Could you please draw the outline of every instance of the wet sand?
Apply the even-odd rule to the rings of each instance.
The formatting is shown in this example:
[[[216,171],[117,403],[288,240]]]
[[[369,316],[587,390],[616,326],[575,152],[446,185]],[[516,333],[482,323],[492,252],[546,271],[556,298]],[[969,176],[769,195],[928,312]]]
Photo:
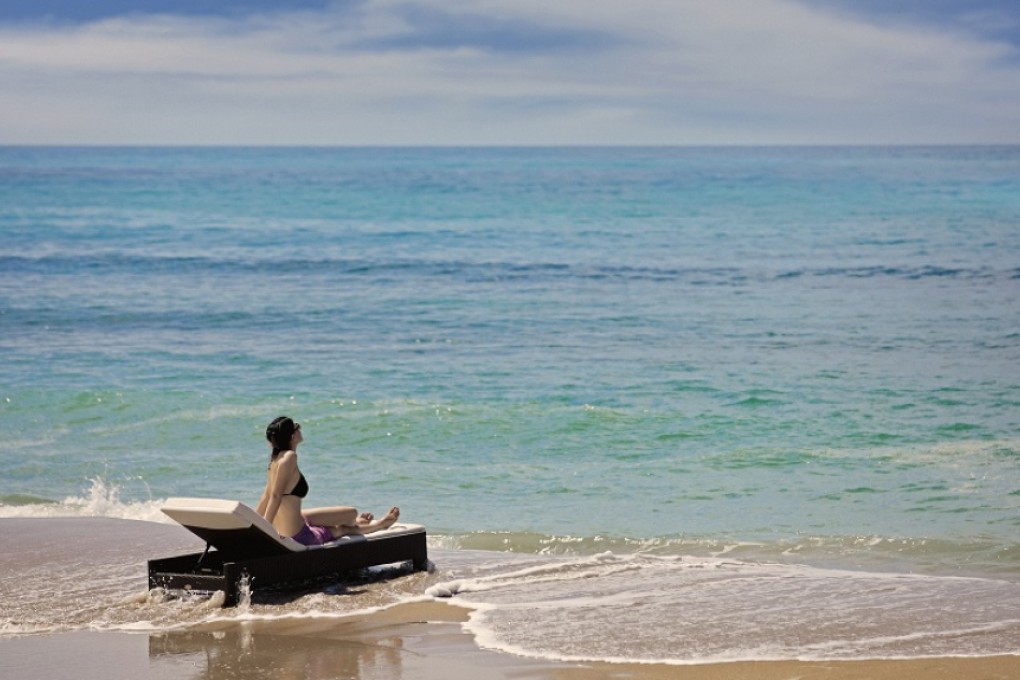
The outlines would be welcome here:
[[[667,679],[700,680],[1012,680],[1020,677],[1020,655],[979,658],[941,658],[901,661],[811,662],[762,662],[695,665],[574,663],[534,660],[479,648],[473,636],[461,629],[470,611],[446,601],[405,603],[366,614],[316,616],[308,611],[292,617],[281,607],[281,616],[233,616],[171,621],[159,630],[104,632],[86,630],[92,625],[102,625],[107,608],[127,594],[145,591],[144,563],[138,556],[170,554],[196,546],[195,538],[178,527],[140,522],[94,518],[0,520],[0,540],[19,549],[0,554],[0,621],[19,622],[43,605],[60,614],[61,627],[77,631],[18,636],[0,627],[0,677],[27,680],[70,680],[171,679],[233,680],[306,678],[312,680],[355,678],[361,680],[657,680]],[[111,577],[91,584],[87,580],[108,570]],[[621,632],[620,648],[625,654],[626,640]]]
[[[441,603],[405,604],[377,613],[337,621],[333,618],[211,623],[180,631],[154,633],[76,632],[0,639],[0,676],[30,680],[118,680],[126,678],[229,680],[235,678],[284,680],[288,678],[386,680],[661,680],[668,679],[707,680],[1009,680],[1020,677],[1020,655],[969,659],[952,658],[892,661],[815,662],[764,662],[690,665],[553,663],[482,650],[459,626],[467,618],[467,610]]]
[[[599,665],[583,668],[564,669],[548,677],[555,680],[827,680],[1010,680],[1020,677],[1020,657],[992,657],[977,659],[936,659],[897,661],[802,662],[758,662],[688,666],[673,666]]]

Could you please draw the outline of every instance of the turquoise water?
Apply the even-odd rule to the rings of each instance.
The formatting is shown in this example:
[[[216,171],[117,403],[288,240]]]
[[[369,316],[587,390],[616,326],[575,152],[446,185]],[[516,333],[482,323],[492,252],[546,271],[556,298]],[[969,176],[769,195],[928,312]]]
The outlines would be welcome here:
[[[310,505],[343,502],[378,511],[394,503],[452,547],[591,554],[604,551],[714,554],[879,569],[1020,577],[1020,147],[953,148],[328,149],[0,148],[0,457],[0,515],[107,514],[148,518],[168,495],[203,495],[258,500],[268,453],[261,434],[273,416],[288,414],[304,424],[302,466],[311,481]]]

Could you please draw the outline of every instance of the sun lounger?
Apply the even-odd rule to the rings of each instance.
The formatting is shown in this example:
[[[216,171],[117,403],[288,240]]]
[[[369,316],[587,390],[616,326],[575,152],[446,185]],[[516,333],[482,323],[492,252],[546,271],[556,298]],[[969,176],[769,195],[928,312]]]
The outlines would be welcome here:
[[[423,526],[402,523],[365,536],[347,536],[325,545],[307,547],[289,538],[281,538],[273,526],[251,508],[237,501],[213,499],[170,498],[162,508],[163,512],[206,542],[205,552],[148,561],[149,588],[192,591],[224,591],[226,607],[238,603],[242,581],[247,581],[250,590],[330,575],[371,566],[410,561],[416,571],[427,569],[426,531]]]

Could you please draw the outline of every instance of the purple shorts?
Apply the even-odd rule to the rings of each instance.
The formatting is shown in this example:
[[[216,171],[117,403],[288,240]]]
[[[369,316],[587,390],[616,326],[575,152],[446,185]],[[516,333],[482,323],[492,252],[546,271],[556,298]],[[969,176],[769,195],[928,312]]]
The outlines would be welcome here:
[[[306,520],[303,528],[291,538],[306,546],[321,545],[335,540],[331,531],[326,527],[311,525]]]

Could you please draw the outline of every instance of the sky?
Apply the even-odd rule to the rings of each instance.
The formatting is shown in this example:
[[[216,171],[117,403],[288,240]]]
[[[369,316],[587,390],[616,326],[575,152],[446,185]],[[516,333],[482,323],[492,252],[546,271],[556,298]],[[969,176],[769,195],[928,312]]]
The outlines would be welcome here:
[[[0,0],[0,144],[167,145],[569,145],[1020,144],[1020,1],[1009,0]]]

